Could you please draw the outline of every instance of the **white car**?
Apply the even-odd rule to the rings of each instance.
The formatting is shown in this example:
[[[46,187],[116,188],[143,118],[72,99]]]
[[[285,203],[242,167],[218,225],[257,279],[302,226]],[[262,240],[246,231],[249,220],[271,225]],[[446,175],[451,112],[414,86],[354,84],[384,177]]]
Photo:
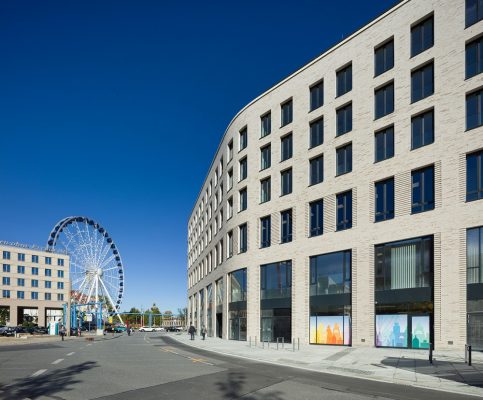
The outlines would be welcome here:
[[[154,327],[154,330],[157,332],[164,332],[166,331],[164,327]]]
[[[143,326],[139,328],[139,332],[155,332],[156,330],[156,328],[147,326]]]

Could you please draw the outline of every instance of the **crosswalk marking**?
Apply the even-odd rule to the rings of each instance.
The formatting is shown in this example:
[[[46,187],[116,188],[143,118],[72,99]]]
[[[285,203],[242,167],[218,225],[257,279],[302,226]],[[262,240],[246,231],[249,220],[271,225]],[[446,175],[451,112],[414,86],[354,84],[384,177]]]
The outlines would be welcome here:
[[[47,371],[47,369],[41,369],[35,372],[35,373],[31,375],[31,377],[35,377],[40,375]]]
[[[62,359],[58,359],[51,363],[54,365],[59,363],[63,361],[65,359],[60,358]]]

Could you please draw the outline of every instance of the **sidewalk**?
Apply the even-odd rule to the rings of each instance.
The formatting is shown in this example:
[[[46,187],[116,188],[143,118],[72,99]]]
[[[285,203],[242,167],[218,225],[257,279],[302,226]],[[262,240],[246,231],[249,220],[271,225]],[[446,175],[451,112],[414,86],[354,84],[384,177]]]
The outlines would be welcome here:
[[[35,335],[23,334],[18,337],[0,337],[0,347],[4,346],[17,345],[26,345],[36,343],[45,343],[62,342],[60,335]],[[84,333],[81,337],[73,336],[65,336],[65,340],[90,340],[97,341],[113,339],[117,338],[123,334],[118,334],[112,335],[111,333],[102,336],[98,336],[93,334]]]
[[[194,341],[189,340],[189,334],[183,333],[169,336],[182,343],[197,348],[258,361],[321,372],[393,383],[483,397],[483,353],[473,352],[473,359],[472,366],[465,365],[464,354],[456,351],[434,352],[433,357],[433,365],[429,364],[428,357],[429,352],[425,350],[414,350],[369,348],[358,348],[335,346],[300,345],[300,350],[293,350],[292,344],[286,344],[284,349],[280,343],[278,351],[275,343],[270,343],[270,348],[265,342],[264,349],[259,342],[255,348],[254,343],[226,340],[215,338],[207,338],[204,342],[199,335]]]

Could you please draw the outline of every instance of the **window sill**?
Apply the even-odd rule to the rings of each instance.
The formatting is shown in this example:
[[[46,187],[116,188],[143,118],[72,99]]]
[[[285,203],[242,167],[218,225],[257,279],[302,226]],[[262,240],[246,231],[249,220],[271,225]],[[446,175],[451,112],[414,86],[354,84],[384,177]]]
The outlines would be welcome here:
[[[374,163],[374,164],[378,164],[384,161],[389,160],[393,158],[394,158],[394,154],[393,156],[389,157],[379,160],[375,160]]]
[[[291,157],[281,160],[280,161],[279,163],[282,164],[280,163],[284,163],[284,162],[289,160],[293,158],[293,154]]]
[[[466,128],[465,131],[466,132],[479,128],[483,126],[483,124],[481,124],[479,125],[474,127]]]
[[[279,129],[285,128],[286,127],[293,123],[293,119],[292,121],[288,122],[285,124],[281,124]]]
[[[352,172],[352,170],[351,170],[349,171],[348,171],[341,173],[335,175],[336,178],[341,176],[346,175]]]
[[[310,114],[311,113],[314,111],[315,111],[323,107],[324,105],[325,104],[321,104],[321,105],[312,109],[309,109],[308,113]]]
[[[308,187],[312,187],[317,185],[323,183],[323,179],[322,181],[315,183],[309,184]]]
[[[279,198],[287,196],[293,193],[291,191],[290,193],[282,194],[278,197],[281,197]]]
[[[270,133],[265,134],[267,135],[261,136],[260,136],[259,140],[261,140],[271,135],[271,131]]]
[[[433,93],[430,94],[426,96],[416,100],[412,100],[411,98],[411,104],[415,104],[425,99],[432,97],[434,95],[434,91],[433,89]]]

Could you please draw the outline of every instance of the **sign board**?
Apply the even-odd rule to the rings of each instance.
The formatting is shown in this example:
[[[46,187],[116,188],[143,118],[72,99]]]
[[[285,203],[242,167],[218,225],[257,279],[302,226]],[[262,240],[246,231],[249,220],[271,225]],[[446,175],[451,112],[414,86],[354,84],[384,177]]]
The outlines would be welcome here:
[[[88,322],[92,322],[93,318],[93,315],[91,313],[87,313],[89,314],[86,314],[86,319],[84,319]]]

